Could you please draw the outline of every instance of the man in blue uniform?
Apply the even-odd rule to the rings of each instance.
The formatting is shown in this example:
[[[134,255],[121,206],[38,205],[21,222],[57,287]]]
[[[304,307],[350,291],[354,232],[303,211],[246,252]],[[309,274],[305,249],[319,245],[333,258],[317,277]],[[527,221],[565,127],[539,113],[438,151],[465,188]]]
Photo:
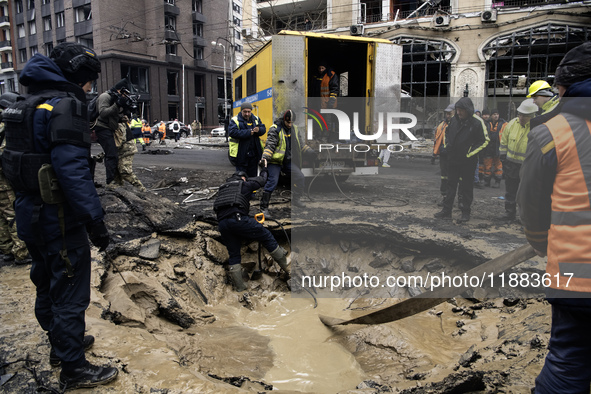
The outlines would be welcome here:
[[[16,191],[15,211],[19,237],[25,241],[32,258],[31,279],[36,287],[35,314],[40,325],[48,334],[51,346],[50,361],[52,365],[61,363],[60,386],[62,390],[82,387],[92,387],[109,382],[117,376],[117,368],[95,366],[86,360],[84,352],[95,340],[92,336],[85,337],[85,313],[90,301],[91,258],[88,238],[103,251],[109,245],[109,234],[103,222],[103,210],[94,185],[90,169],[90,134],[85,93],[89,91],[101,68],[100,63],[93,50],[74,43],[62,43],[54,48],[49,58],[38,54],[31,58],[20,74],[20,83],[29,89],[26,100],[20,100],[4,112],[6,147],[2,158],[4,172]]]
[[[247,288],[242,277],[241,258],[241,245],[243,240],[258,241],[263,245],[282,269],[288,274],[287,261],[286,257],[287,253],[277,242],[269,230],[249,215],[249,202],[253,192],[265,185],[268,176],[266,159],[262,159],[263,166],[260,176],[249,178],[245,172],[237,171],[220,186],[217,198],[214,203],[214,208],[219,224],[219,230],[229,254],[229,274],[236,291],[243,291]]]

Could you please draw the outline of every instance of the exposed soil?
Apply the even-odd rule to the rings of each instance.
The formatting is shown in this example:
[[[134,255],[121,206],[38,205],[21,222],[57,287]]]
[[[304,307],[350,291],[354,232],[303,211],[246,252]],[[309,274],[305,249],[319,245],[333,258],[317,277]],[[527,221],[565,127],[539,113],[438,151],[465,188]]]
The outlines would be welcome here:
[[[388,306],[421,290],[403,286],[372,294],[356,289],[337,290],[325,299],[327,288],[306,292],[292,279],[292,293],[270,258],[263,252],[261,279],[248,281],[249,290],[241,295],[232,290],[224,272],[227,253],[218,233],[211,196],[229,174],[219,171],[183,170],[154,167],[135,171],[150,191],[142,193],[128,186],[111,191],[99,190],[114,242],[105,254],[93,250],[92,300],[87,313],[87,332],[97,338],[94,347],[86,353],[91,362],[119,367],[118,380],[88,392],[189,393],[263,392],[372,393],[392,392],[415,393],[530,393],[547,351],[550,326],[550,308],[537,291],[525,297],[508,288],[498,289],[495,298],[487,298],[477,289],[414,316],[395,322],[372,326],[344,326],[328,329],[316,318],[320,314],[346,319]],[[434,166],[427,177],[396,169],[397,163],[407,169],[412,157],[402,157],[376,177],[351,179],[338,188],[326,180],[315,179],[306,210],[289,210],[287,190],[274,192],[271,209],[273,219],[265,222],[285,248],[290,249],[293,278],[301,274],[346,272],[378,275],[442,271],[456,274],[525,243],[520,224],[493,221],[502,212],[501,189],[476,190],[472,221],[464,225],[433,219],[439,194]],[[49,367],[49,343],[34,317],[34,287],[28,278],[28,267],[4,264],[0,269],[0,364],[5,365],[0,373],[10,379],[1,386],[6,393],[34,393],[41,387],[57,389],[59,368]],[[244,245],[243,264],[251,273],[258,268],[258,244]],[[545,261],[535,258],[517,266],[516,272],[542,272]]]

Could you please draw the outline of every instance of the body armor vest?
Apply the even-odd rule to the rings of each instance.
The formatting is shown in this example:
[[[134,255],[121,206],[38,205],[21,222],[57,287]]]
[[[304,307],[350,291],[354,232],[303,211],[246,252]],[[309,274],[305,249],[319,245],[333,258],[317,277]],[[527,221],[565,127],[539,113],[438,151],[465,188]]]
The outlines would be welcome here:
[[[235,181],[230,181],[220,186],[217,197],[214,203],[214,211],[217,212],[221,209],[234,206],[248,210],[250,205],[249,201],[247,197],[241,193],[243,181],[241,180],[233,180]]]

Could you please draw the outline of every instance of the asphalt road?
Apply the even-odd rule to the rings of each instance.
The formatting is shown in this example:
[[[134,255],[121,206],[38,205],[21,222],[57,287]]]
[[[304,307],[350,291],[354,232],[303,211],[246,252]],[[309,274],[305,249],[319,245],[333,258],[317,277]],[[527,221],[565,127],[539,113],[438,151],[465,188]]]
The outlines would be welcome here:
[[[233,172],[234,168],[229,162],[227,149],[219,148],[205,147],[193,145],[193,149],[173,149],[172,145],[168,147],[158,145],[148,147],[146,151],[155,151],[157,150],[173,152],[170,154],[145,154],[141,149],[140,145],[137,144],[139,152],[134,156],[134,167],[164,166],[167,167],[191,169],[214,170]],[[97,154],[103,150],[98,143],[94,143],[91,148],[92,154]]]

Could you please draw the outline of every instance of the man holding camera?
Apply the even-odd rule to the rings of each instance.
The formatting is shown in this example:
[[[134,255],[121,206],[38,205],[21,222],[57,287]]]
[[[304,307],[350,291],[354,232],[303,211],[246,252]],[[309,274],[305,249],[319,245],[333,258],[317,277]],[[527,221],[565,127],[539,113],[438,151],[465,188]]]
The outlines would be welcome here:
[[[107,187],[114,181],[118,172],[118,149],[115,143],[114,134],[123,116],[131,109],[133,102],[128,89],[129,82],[125,77],[114,86],[114,87],[100,95],[97,100],[97,106],[99,114],[95,130],[98,141],[102,148],[105,154],[106,181]]]

